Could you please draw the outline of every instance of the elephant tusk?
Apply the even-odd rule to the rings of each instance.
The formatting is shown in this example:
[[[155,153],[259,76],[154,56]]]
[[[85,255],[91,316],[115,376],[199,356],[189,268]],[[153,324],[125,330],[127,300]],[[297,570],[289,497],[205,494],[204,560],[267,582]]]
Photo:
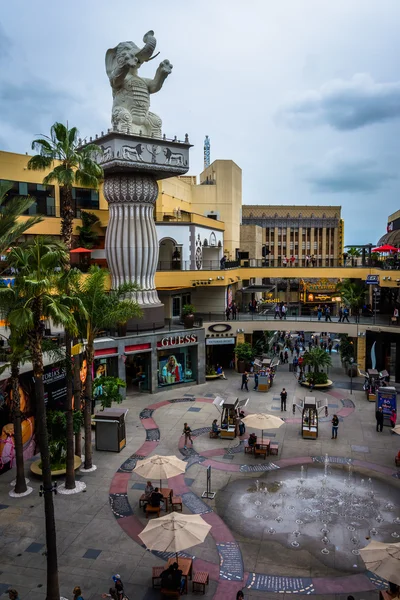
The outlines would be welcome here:
[[[146,61],[147,62],[148,62],[156,58],[160,53],[159,51],[158,53]]]

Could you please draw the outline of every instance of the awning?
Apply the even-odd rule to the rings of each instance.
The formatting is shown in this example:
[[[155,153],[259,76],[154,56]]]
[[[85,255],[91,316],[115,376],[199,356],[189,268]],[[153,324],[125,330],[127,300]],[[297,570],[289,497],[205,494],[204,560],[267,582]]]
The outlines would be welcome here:
[[[245,293],[262,292],[267,292],[267,293],[275,289],[277,287],[274,285],[265,285],[259,284],[261,285],[255,285],[247,286],[240,289],[242,290],[237,290]]]

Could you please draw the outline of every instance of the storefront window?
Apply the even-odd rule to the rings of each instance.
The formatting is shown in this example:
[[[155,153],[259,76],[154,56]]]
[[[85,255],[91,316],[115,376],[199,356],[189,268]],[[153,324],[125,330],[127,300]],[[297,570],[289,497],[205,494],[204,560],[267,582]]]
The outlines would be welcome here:
[[[158,352],[158,386],[162,387],[175,384],[187,382],[192,382],[197,380],[197,346],[193,347],[185,347],[174,349],[163,350]]]
[[[150,391],[151,371],[151,355],[150,351],[145,353],[142,353],[127,355],[125,364],[126,372],[126,380],[128,389],[138,389],[141,391]]]

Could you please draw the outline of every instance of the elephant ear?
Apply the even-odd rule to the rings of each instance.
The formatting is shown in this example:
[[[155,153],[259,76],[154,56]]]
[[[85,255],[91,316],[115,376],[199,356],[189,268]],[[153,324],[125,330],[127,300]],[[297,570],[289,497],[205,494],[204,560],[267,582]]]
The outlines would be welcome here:
[[[118,46],[112,49],[108,49],[106,53],[105,60],[106,72],[109,78],[111,79],[113,71],[117,65],[116,59]]]

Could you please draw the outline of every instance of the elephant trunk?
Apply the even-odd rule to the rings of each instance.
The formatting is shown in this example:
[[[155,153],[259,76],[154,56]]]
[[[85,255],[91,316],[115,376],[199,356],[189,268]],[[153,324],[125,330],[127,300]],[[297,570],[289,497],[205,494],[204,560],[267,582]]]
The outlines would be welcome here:
[[[146,62],[150,60],[155,49],[156,45],[156,39],[154,36],[154,31],[148,31],[143,38],[145,45],[136,55],[136,57],[140,63]]]

